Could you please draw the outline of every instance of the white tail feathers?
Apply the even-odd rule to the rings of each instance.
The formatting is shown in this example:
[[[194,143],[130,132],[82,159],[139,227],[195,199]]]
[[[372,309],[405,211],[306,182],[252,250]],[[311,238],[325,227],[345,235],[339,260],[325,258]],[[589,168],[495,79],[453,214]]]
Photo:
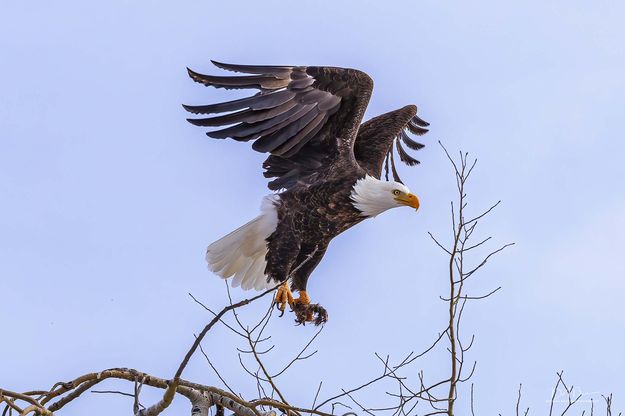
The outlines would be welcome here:
[[[233,288],[240,286],[245,290],[252,289],[261,290],[271,287],[274,283],[268,283],[265,274],[267,248],[266,240],[276,229],[278,221],[276,206],[278,198],[275,194],[264,197],[261,207],[261,215],[218,240],[207,246],[206,259],[210,270],[225,279],[233,276],[232,283]]]

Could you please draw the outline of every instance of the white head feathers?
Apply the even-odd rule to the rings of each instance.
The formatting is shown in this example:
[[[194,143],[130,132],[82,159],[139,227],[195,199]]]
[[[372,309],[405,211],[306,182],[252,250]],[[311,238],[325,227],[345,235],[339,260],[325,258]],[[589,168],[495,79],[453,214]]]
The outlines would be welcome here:
[[[351,198],[354,207],[361,211],[363,216],[373,217],[389,209],[403,206],[396,200],[394,192],[398,191],[404,194],[410,194],[410,190],[406,186],[401,183],[393,181],[383,181],[375,178],[367,174],[364,178],[358,180],[353,187],[351,194]]]

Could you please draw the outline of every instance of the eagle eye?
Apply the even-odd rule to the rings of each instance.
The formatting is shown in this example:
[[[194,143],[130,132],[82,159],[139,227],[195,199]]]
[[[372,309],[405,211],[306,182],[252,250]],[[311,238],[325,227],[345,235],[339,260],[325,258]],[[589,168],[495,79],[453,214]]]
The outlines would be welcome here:
[[[401,191],[396,189],[391,192],[396,196],[399,196],[401,193]]]

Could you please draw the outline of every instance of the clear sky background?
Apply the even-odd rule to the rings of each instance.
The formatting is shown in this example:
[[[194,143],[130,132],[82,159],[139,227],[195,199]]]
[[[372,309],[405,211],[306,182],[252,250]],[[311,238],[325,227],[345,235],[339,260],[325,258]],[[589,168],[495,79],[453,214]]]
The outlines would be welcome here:
[[[449,242],[449,201],[455,196],[451,169],[436,141],[441,139],[450,150],[464,149],[480,159],[468,192],[473,213],[500,199],[503,203],[484,223],[481,236],[493,235],[493,244],[517,243],[490,264],[467,288],[476,295],[502,285],[495,297],[469,306],[465,331],[478,337],[468,359],[477,359],[475,403],[482,414],[513,413],[519,382],[524,384],[524,401],[538,414],[546,410],[557,370],[589,398],[613,391],[617,409],[625,404],[623,345],[625,341],[624,292],[625,176],[622,162],[625,151],[625,3],[614,1],[335,1],[291,2],[269,0],[261,2],[219,1],[138,2],[5,2],[0,9],[0,315],[2,319],[0,385],[14,390],[40,389],[87,372],[118,366],[132,367],[166,378],[172,376],[194,336],[210,317],[187,296],[188,291],[217,309],[226,302],[223,283],[208,272],[202,257],[207,244],[257,215],[261,197],[268,193],[259,167],[264,158],[245,144],[207,139],[202,129],[187,124],[181,104],[205,104],[239,95],[205,88],[187,78],[185,67],[217,74],[208,59],[238,63],[346,66],[365,70],[376,82],[367,118],[412,103],[432,126],[417,168],[401,167],[402,178],[422,200],[421,210],[397,209],[362,224],[337,238],[311,279],[310,293],[330,311],[330,320],[316,344],[318,354],[281,382],[291,402],[310,404],[319,381],[324,379],[323,397],[357,384],[382,371],[373,352],[396,357],[424,349],[444,327],[445,305],[437,297],[446,293],[445,258],[426,235],[429,230]],[[256,388],[238,366],[233,339],[222,329],[208,335],[204,348],[239,391],[252,395]],[[276,368],[314,333],[314,327],[294,327],[291,316],[273,320],[270,328],[281,351],[269,364]],[[66,409],[66,414],[119,414],[131,412],[131,399],[89,394]],[[220,385],[202,357],[194,358],[184,377],[207,384]],[[443,354],[434,355],[405,374],[441,374],[449,366]],[[382,386],[365,397],[370,406],[385,402]],[[178,399],[167,415],[188,411],[187,402]],[[267,302],[250,309],[248,316],[261,314]],[[250,295],[235,289],[236,300]]]

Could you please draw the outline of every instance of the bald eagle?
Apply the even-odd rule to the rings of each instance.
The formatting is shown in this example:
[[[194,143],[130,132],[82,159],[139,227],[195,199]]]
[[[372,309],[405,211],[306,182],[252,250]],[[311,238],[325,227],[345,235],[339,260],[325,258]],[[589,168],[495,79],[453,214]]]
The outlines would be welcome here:
[[[205,118],[189,118],[188,122],[201,127],[223,127],[206,133],[210,138],[252,142],[252,149],[269,154],[263,165],[265,177],[272,178],[268,185],[269,189],[277,192],[264,198],[259,216],[208,246],[206,257],[210,270],[224,279],[232,277],[232,286],[260,290],[279,285],[275,299],[277,306],[283,313],[288,303],[295,313],[297,323],[313,321],[317,324],[327,321],[327,312],[317,304],[312,304],[306,290],[308,278],[322,259],[331,240],[339,234],[367,218],[375,216],[389,209],[402,206],[419,209],[419,200],[400,180],[394,164],[394,147],[402,162],[412,166],[419,163],[402,146],[419,151],[423,146],[407,134],[424,135],[428,124],[416,115],[417,106],[411,105],[381,115],[361,124],[373,87],[372,79],[360,70],[332,67],[306,66],[257,66],[228,64],[212,61],[217,68],[247,74],[240,76],[217,76],[200,74],[189,69],[188,73],[193,80],[206,86],[230,89],[255,89],[260,91],[253,96],[210,105],[182,106],[195,115],[220,114]],[[299,291],[299,298],[294,298],[291,291]],[[390,164],[393,179],[389,179]]]

